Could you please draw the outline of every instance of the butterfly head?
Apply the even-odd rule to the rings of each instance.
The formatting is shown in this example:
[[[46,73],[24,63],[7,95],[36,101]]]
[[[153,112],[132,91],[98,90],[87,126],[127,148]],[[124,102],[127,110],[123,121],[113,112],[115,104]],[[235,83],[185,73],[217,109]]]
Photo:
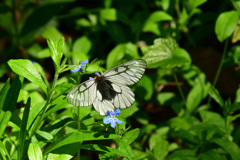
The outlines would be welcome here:
[[[95,75],[95,77],[94,78],[90,77],[88,78],[91,79],[95,79],[95,80],[103,75],[99,74],[101,73],[96,72]]]

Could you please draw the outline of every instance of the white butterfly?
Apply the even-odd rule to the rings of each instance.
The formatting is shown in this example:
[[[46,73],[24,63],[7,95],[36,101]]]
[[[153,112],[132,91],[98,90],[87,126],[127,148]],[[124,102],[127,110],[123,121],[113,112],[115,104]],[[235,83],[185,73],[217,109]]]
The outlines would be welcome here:
[[[68,102],[76,106],[81,106],[81,107],[93,105],[96,111],[101,115],[106,115],[106,111],[112,111],[116,108],[123,109],[129,107],[133,104],[135,100],[134,98],[134,94],[128,86],[128,85],[132,85],[139,81],[144,73],[147,65],[146,61],[142,59],[133,60],[126,62],[107,71],[102,74],[96,73],[94,78],[86,81],[75,87],[69,92],[66,98]]]

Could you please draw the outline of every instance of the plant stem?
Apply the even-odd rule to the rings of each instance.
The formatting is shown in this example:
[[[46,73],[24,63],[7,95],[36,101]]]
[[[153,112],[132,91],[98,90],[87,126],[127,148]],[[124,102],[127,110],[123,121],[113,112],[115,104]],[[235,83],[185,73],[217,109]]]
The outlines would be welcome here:
[[[43,119],[48,107],[51,103],[51,100],[54,93],[54,91],[50,91],[50,88],[48,91],[48,95],[47,100],[43,108],[43,111],[40,118],[37,123],[38,124],[34,126],[33,131],[30,135],[29,137],[31,138],[40,127],[42,125],[40,125]],[[58,78],[59,75],[58,72],[56,72],[54,78],[53,83],[51,88],[54,88],[56,85]]]
[[[81,128],[80,114],[80,107],[77,107],[77,117],[78,129],[79,133]],[[77,155],[77,159],[80,160],[80,151],[81,151],[79,148]]]
[[[175,73],[173,71],[173,76],[177,84],[178,89],[182,99],[185,105],[186,105],[186,100],[180,85],[177,77]]]
[[[221,61],[220,62],[217,72],[214,79],[213,84],[212,86],[215,87],[217,82],[222,69],[223,64],[227,51],[227,49],[229,40],[228,38],[225,42],[224,49]],[[209,106],[211,101],[211,97],[208,98],[207,106]]]

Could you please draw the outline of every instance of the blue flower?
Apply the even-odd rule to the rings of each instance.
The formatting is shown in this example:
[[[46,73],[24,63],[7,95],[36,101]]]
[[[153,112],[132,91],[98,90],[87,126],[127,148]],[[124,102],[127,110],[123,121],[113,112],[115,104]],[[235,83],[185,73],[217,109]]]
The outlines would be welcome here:
[[[34,64],[36,63],[34,61],[30,59],[30,61]]]
[[[88,63],[88,59],[84,61],[80,61],[79,64],[80,65],[68,65],[71,66],[76,66],[79,68],[71,69],[72,74],[73,73],[74,73],[78,71],[81,71],[82,72],[85,64]]]
[[[120,109],[116,109],[115,111],[107,111],[107,115],[109,115],[103,119],[103,121],[106,125],[107,124],[111,123],[111,127],[114,128],[115,128],[117,122],[119,124],[123,123],[123,122],[117,119],[116,116],[120,115]]]

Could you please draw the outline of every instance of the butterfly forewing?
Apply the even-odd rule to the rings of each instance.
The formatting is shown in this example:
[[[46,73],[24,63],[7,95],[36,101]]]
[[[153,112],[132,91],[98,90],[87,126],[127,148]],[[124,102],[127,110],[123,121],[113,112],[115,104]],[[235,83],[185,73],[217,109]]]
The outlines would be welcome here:
[[[141,79],[142,76],[145,71],[147,65],[145,61],[145,60],[140,59],[138,60],[134,60],[126,62],[105,72],[103,75],[106,79],[112,82],[116,82],[121,84],[124,85],[130,85],[134,84]]]

